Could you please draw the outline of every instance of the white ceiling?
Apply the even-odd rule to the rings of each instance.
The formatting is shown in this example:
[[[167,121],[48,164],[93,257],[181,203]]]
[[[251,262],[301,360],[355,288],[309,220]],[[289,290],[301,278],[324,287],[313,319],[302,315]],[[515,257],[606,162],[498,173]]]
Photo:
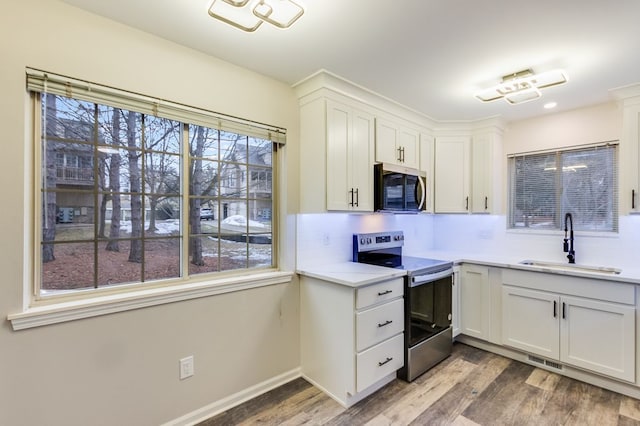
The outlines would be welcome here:
[[[210,17],[206,12],[212,0],[62,0],[67,3],[198,50],[292,85],[320,69],[325,69],[438,120],[474,120],[499,115],[510,121],[548,113],[542,105],[550,100],[558,103],[556,110],[566,110],[610,100],[609,90],[640,82],[640,0],[630,0],[297,0],[305,6],[306,14],[288,30],[280,30],[265,23],[255,33],[245,33]],[[569,75],[569,84],[543,90],[542,98],[528,103],[512,106],[501,100],[483,104],[472,96],[478,90],[499,82],[500,76],[528,68],[538,72],[561,68]]]

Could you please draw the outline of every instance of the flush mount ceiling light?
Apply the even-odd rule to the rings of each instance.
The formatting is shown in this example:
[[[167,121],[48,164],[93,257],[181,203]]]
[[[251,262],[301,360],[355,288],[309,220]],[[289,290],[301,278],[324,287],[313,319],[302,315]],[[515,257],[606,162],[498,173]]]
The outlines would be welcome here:
[[[265,22],[282,29],[288,28],[303,15],[304,9],[301,5],[291,0],[213,0],[208,10],[209,15],[236,28],[248,32],[254,32]]]
[[[538,74],[534,74],[531,69],[528,69],[511,74],[503,76],[500,84],[484,90],[476,94],[475,97],[484,102],[490,102],[502,98],[507,102],[511,104],[517,104],[533,100],[541,97],[540,89],[546,88],[566,83],[568,80],[566,75],[563,71],[559,70],[550,71]]]

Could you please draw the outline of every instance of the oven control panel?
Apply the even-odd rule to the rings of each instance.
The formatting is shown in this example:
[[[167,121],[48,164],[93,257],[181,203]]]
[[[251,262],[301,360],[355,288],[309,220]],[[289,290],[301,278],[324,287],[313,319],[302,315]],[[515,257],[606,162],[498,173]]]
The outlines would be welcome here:
[[[403,231],[389,231],[387,232],[377,233],[355,234],[353,236],[354,251],[359,252],[377,250],[388,248],[403,247],[404,237]]]

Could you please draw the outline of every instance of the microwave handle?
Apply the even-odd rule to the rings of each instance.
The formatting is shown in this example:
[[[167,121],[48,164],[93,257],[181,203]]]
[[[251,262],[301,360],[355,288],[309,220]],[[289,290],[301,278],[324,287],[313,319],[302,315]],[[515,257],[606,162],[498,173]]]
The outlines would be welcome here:
[[[421,189],[421,198],[420,202],[418,206],[418,210],[422,210],[425,205],[426,199],[426,186],[423,180],[419,175],[417,179],[420,185]]]

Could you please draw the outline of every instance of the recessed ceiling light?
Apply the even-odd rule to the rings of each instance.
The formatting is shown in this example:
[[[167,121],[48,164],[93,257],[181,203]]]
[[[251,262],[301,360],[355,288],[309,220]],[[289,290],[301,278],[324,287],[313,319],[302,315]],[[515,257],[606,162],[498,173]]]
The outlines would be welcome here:
[[[556,107],[557,105],[557,103],[555,102],[550,102],[545,104],[544,103],[544,108],[547,109],[552,109]]]

